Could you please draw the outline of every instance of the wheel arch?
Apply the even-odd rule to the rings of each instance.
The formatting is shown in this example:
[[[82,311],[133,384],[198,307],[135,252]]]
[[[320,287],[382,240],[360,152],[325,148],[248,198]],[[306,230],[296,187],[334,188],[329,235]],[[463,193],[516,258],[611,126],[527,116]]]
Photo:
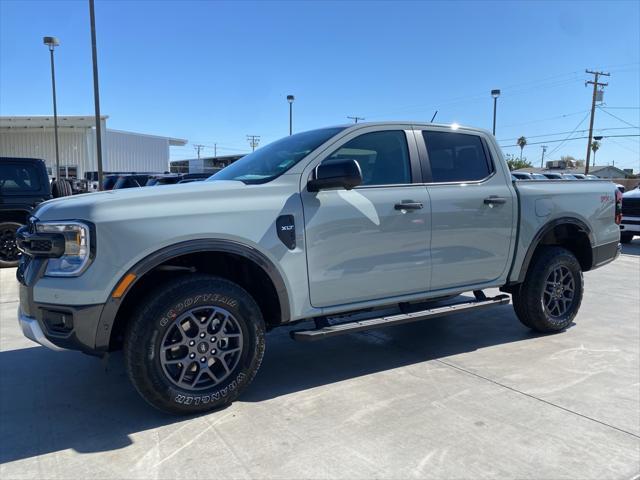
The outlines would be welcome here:
[[[524,258],[517,279],[511,282],[517,284],[524,282],[525,277],[534,256],[540,247],[548,245],[555,245],[564,247],[573,253],[579,261],[583,271],[587,271],[591,269],[593,264],[593,252],[594,238],[593,233],[587,224],[583,221],[574,217],[562,217],[550,221],[540,227],[534,236],[528,248]]]
[[[114,336],[119,334],[128,321],[125,314],[129,312],[127,308],[128,302],[144,288],[143,283],[151,280],[152,274],[156,273],[162,268],[168,268],[166,281],[170,278],[169,272],[184,274],[201,270],[195,267],[170,265],[172,261],[183,259],[196,259],[207,258],[212,261],[223,258],[232,259],[241,262],[243,267],[248,268],[263,281],[264,295],[275,294],[277,305],[270,306],[272,311],[277,311],[277,318],[265,319],[269,328],[288,322],[291,317],[288,292],[284,278],[274,263],[263,253],[253,247],[236,241],[216,239],[197,239],[183,242],[163,248],[145,257],[125,273],[117,283],[104,307],[96,336],[96,350],[106,351],[114,349]],[[136,276],[120,298],[114,298],[113,294],[122,280],[131,273]],[[257,294],[245,285],[240,284],[252,294]],[[261,307],[265,306],[261,299],[255,298]],[[269,296],[263,300],[269,302]]]

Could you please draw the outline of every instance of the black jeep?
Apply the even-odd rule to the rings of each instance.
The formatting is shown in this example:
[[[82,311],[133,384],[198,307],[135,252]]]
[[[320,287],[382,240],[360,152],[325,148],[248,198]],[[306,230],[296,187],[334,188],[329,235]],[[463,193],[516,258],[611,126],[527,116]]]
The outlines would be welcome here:
[[[0,157],[0,268],[17,266],[19,259],[19,252],[16,246],[15,236],[16,230],[27,223],[30,214],[38,204],[51,198],[51,189],[45,163],[40,159],[12,158]]]

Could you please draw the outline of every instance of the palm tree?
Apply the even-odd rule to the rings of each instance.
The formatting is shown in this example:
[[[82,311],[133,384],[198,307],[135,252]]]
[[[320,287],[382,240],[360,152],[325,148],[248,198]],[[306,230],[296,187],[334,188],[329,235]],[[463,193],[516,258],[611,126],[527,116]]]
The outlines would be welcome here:
[[[591,148],[593,152],[593,166],[597,165],[596,164],[595,160],[596,158],[596,153],[599,149],[600,147],[600,143],[596,140],[597,141],[593,141],[591,145]]]
[[[524,147],[527,145],[527,141],[525,137],[523,136],[522,136],[518,138],[517,143],[520,148],[521,148],[520,160],[522,161],[522,156]]]

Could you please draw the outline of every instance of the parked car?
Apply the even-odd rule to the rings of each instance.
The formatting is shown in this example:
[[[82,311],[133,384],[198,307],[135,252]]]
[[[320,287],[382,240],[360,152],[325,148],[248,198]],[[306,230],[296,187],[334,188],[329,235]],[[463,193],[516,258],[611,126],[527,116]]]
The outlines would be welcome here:
[[[154,186],[175,184],[179,182],[182,177],[176,174],[165,174],[159,175],[150,176],[145,185],[146,186]]]
[[[213,174],[205,173],[188,173],[186,174],[182,174],[182,180],[205,180],[209,178]]]
[[[129,174],[125,175],[120,175],[115,183],[113,187],[114,190],[122,189],[135,188],[145,186],[150,177],[150,174]]]
[[[622,218],[620,226],[622,243],[630,243],[633,239],[634,236],[640,236],[640,190],[637,186],[636,188],[625,193],[622,198],[622,206],[621,208]]]
[[[512,177],[516,180],[532,180],[533,178],[530,173],[524,172],[511,172]]]
[[[0,158],[0,268],[17,266],[20,254],[16,244],[16,233],[19,228],[27,224],[28,218],[36,206],[40,203],[51,198],[51,191],[45,163],[39,159],[17,158],[5,158]]]
[[[586,179],[586,175],[584,174],[576,173],[572,173],[572,174],[575,178],[580,180],[584,180]]]
[[[558,173],[545,172],[541,174],[544,175],[547,179],[558,180],[562,180],[563,178],[562,174]]]
[[[560,175],[562,179],[571,180],[579,180],[579,179],[576,175],[567,173],[564,173]]]
[[[206,178],[187,178],[189,179],[184,179],[179,181],[178,184],[191,183],[196,182],[200,182],[206,180]]]
[[[45,203],[35,211],[29,226],[18,231],[18,244],[24,253],[17,274],[20,285],[19,321],[25,336],[52,349],[74,349],[100,356],[123,347],[128,376],[145,401],[164,411],[188,415],[222,407],[234,401],[255,377],[265,352],[265,331],[305,320],[314,321],[290,332],[295,341],[308,341],[506,304],[512,298],[516,315],[525,326],[542,333],[560,332],[573,324],[583,297],[583,273],[615,260],[621,250],[615,189],[611,182],[514,182],[495,138],[483,130],[414,123],[361,123],[297,133],[254,151],[201,183],[100,193]],[[434,300],[457,295],[472,291],[474,296],[435,305]],[[488,298],[482,290],[496,287],[507,293]],[[49,242],[49,250],[34,250],[33,244]]]
[[[548,179],[545,175],[538,173],[532,173],[531,175],[533,180],[548,180]]]

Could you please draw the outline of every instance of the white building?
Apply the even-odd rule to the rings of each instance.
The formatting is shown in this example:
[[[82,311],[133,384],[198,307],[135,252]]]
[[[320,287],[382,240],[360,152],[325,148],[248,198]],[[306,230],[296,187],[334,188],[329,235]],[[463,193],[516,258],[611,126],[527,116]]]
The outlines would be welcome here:
[[[180,139],[107,129],[106,122],[109,116],[101,116],[103,172],[164,172],[169,170],[170,146],[184,146],[188,141]],[[0,157],[36,158],[43,159],[52,173],[55,169],[55,147],[54,124],[52,116],[1,116],[0,121]],[[95,123],[95,116],[58,116],[58,133],[60,162],[61,170],[71,177],[83,178],[85,173],[97,171]]]

